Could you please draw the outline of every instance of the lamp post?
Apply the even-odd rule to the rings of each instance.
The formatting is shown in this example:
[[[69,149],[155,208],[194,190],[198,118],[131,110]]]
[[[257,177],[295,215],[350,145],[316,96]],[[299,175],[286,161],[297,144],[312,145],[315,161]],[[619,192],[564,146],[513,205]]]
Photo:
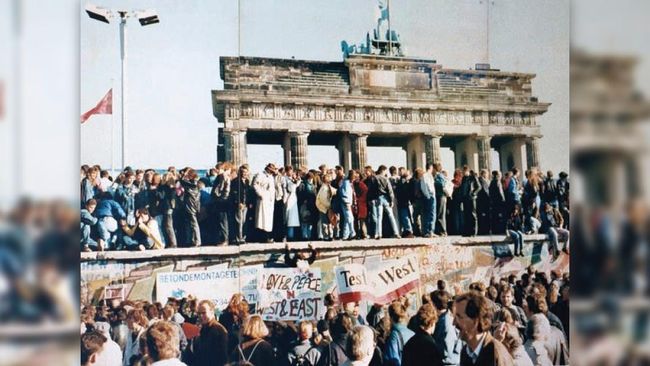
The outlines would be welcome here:
[[[116,10],[120,21],[119,25],[120,43],[121,75],[121,126],[122,134],[121,138],[122,152],[122,156],[121,160],[122,166],[122,170],[126,167],[127,155],[126,141],[127,131],[126,127],[127,123],[126,103],[127,97],[126,83],[127,79],[127,71],[126,67],[127,55],[127,42],[126,33],[127,18],[132,17],[137,18],[141,26],[145,26],[153,24],[159,23],[159,19],[157,13],[153,10],[138,10],[134,11],[120,10]],[[88,4],[85,9],[90,18],[110,24],[110,21],[114,16],[111,10],[90,4]]]

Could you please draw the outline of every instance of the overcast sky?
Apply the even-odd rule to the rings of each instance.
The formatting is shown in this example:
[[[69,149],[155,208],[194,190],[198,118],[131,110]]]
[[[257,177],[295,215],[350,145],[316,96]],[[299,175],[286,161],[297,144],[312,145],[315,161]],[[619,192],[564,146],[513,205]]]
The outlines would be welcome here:
[[[95,4],[114,9],[132,9],[155,8],[160,15],[161,24],[142,27],[133,19],[128,23],[127,164],[138,167],[165,168],[170,165],[203,168],[213,166],[216,160],[217,120],[212,114],[210,90],[221,89],[223,84],[219,77],[219,57],[236,55],[335,61],[341,61],[340,40],[359,44],[375,24],[376,1],[241,0],[239,17],[237,0],[147,1],[124,1],[98,0]],[[568,169],[568,122],[569,5],[567,1],[553,0],[545,1],[495,0],[490,2],[489,30],[487,34],[487,4],[485,0],[434,1],[430,0],[393,0],[391,4],[391,24],[401,35],[408,56],[434,58],[446,68],[468,68],[485,61],[487,44],[489,43],[489,60],[493,67],[508,71],[537,73],[533,83],[533,94],[542,101],[553,103],[548,112],[537,120],[542,126],[541,156],[544,166],[557,171]],[[114,116],[95,116],[81,127],[81,163],[111,164],[111,122],[114,127],[113,154],[116,168],[120,161],[120,68],[118,22],[109,25],[91,19],[83,12],[83,2],[80,11],[81,112],[93,107],[109,88],[114,87]],[[269,161],[282,162],[282,149],[278,146],[249,146],[249,160],[255,168]],[[369,149],[369,163],[405,164],[405,154],[400,148],[373,148]],[[335,147],[310,147],[307,155],[311,165],[337,163]],[[443,151],[445,160],[450,166],[453,154]]]

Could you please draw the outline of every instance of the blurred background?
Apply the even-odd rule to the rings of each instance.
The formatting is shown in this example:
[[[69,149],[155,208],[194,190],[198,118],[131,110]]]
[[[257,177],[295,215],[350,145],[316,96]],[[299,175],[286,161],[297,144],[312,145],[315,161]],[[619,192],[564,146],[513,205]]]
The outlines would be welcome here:
[[[616,365],[650,363],[650,218],[648,214],[650,190],[650,46],[650,2],[641,0],[574,0],[565,4],[572,12],[570,73],[571,91],[571,153],[573,265],[571,344],[572,365]],[[19,365],[43,364],[78,365],[79,304],[78,265],[78,209],[71,203],[78,200],[79,136],[79,16],[81,4],[77,1],[0,0],[0,364]]]
[[[572,2],[572,47],[570,63],[571,102],[571,172],[574,188],[572,197],[573,281],[571,311],[572,365],[621,365],[650,363],[650,246],[650,218],[648,214],[650,186],[650,47],[648,41],[650,34],[650,2],[626,0],[616,2],[597,0],[576,0]]]

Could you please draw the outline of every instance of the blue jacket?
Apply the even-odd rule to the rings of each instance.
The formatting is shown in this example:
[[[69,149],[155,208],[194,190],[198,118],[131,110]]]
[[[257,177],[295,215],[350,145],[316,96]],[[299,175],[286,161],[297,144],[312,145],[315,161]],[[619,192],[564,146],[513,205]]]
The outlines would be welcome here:
[[[453,324],[453,319],[448,310],[445,313],[441,314],[436,324],[433,337],[437,347],[442,356],[443,365],[458,365],[460,362],[460,356],[462,349],[462,342],[459,338],[458,331]]]
[[[82,208],[83,208],[88,200],[94,198],[97,193],[95,187],[93,187],[92,183],[88,178],[84,178],[82,182],[81,183],[81,204]]]
[[[507,196],[511,201],[516,202],[520,202],[520,196],[518,188],[518,181],[515,177],[511,177],[509,184],[506,191]]]
[[[99,202],[94,213],[97,218],[108,217],[113,217],[118,220],[126,219],[126,215],[124,211],[120,205],[116,201],[109,199],[104,199]]]
[[[415,333],[402,324],[393,324],[392,329],[386,342],[384,357],[384,366],[401,366],[401,362],[404,345]]]
[[[91,214],[87,209],[82,209],[80,213],[80,222],[81,228],[82,228],[87,225],[89,226],[93,226],[97,223],[98,219]]]
[[[132,185],[128,187],[123,185],[118,187],[115,194],[115,201],[120,204],[124,211],[130,213],[135,211],[135,195],[138,191],[136,187]]]
[[[342,182],[337,193],[339,196],[342,207],[345,207],[345,205],[350,204],[350,206],[353,202],[353,187],[350,181],[346,178],[346,179],[342,180]]]

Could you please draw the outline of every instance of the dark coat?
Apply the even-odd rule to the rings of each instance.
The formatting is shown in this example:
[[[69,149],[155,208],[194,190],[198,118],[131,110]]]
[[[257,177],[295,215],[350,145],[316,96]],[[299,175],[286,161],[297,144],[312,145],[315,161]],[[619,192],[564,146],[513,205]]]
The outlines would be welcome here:
[[[508,220],[507,225],[507,229],[515,231],[523,232],[523,221],[520,215],[515,215],[517,216],[511,216]]]
[[[202,326],[199,335],[194,341],[193,350],[192,365],[201,366],[205,365],[216,366],[224,366],[228,361],[227,344],[228,346],[228,334],[224,326],[215,320],[207,326]]]
[[[367,196],[367,201],[369,202],[375,200],[379,197],[379,192],[378,181],[375,175],[372,175],[367,178],[364,181],[368,189]]]
[[[225,176],[224,174],[219,174],[215,180],[211,193],[212,198],[216,209],[220,211],[224,211],[229,208],[231,189],[231,183],[230,178]]]
[[[160,204],[160,210],[165,214],[170,213],[176,206],[176,192],[175,188],[167,185],[161,185],[156,191],[157,198]]]
[[[489,187],[490,206],[494,209],[502,209],[505,205],[506,200],[504,192],[503,187],[499,179],[493,179],[490,184]]]
[[[460,190],[463,201],[470,200],[476,200],[480,191],[481,191],[482,187],[479,181],[477,176],[469,175],[464,177],[461,183]]]
[[[443,365],[442,360],[442,356],[438,350],[432,336],[420,329],[418,329],[413,337],[406,342],[403,349],[401,366],[428,366]]]
[[[375,175],[377,182],[377,187],[378,197],[382,196],[390,203],[394,203],[395,199],[393,190],[392,185],[389,180],[389,179],[382,175],[378,174]]]
[[[272,345],[267,341],[260,339],[245,339],[239,346],[235,348],[230,356],[232,362],[247,360],[254,366],[276,366],[278,363]]]
[[[496,340],[488,332],[485,337],[484,342],[476,363],[472,363],[471,359],[467,352],[467,346],[466,344],[461,353],[461,366],[510,366],[515,364],[511,356],[503,344]]]
[[[219,317],[219,323],[221,323],[228,332],[228,348],[227,350],[228,354],[231,354],[239,342],[240,329],[242,325],[242,321],[236,318],[234,314],[228,309],[225,309]]]
[[[409,180],[405,178],[399,178],[401,179],[397,182],[395,194],[397,202],[398,208],[408,208],[410,203],[413,199],[413,192],[412,187]]]
[[[250,179],[242,179],[240,176],[231,181],[230,188],[230,199],[233,207],[237,208],[239,204],[248,205],[251,197],[251,190]]]
[[[184,189],[184,204],[185,212],[192,215],[197,215],[200,210],[200,193],[196,181],[184,179],[179,181]]]
[[[346,353],[347,336],[343,337],[335,340],[325,346],[321,350],[321,356],[318,363],[318,366],[341,365],[349,359]]]
[[[297,191],[297,195],[300,218],[300,223],[312,224],[316,223],[318,219],[318,210],[316,206],[316,197],[317,191],[315,185],[311,183],[310,184],[308,180],[304,180],[303,183],[298,186]]]

